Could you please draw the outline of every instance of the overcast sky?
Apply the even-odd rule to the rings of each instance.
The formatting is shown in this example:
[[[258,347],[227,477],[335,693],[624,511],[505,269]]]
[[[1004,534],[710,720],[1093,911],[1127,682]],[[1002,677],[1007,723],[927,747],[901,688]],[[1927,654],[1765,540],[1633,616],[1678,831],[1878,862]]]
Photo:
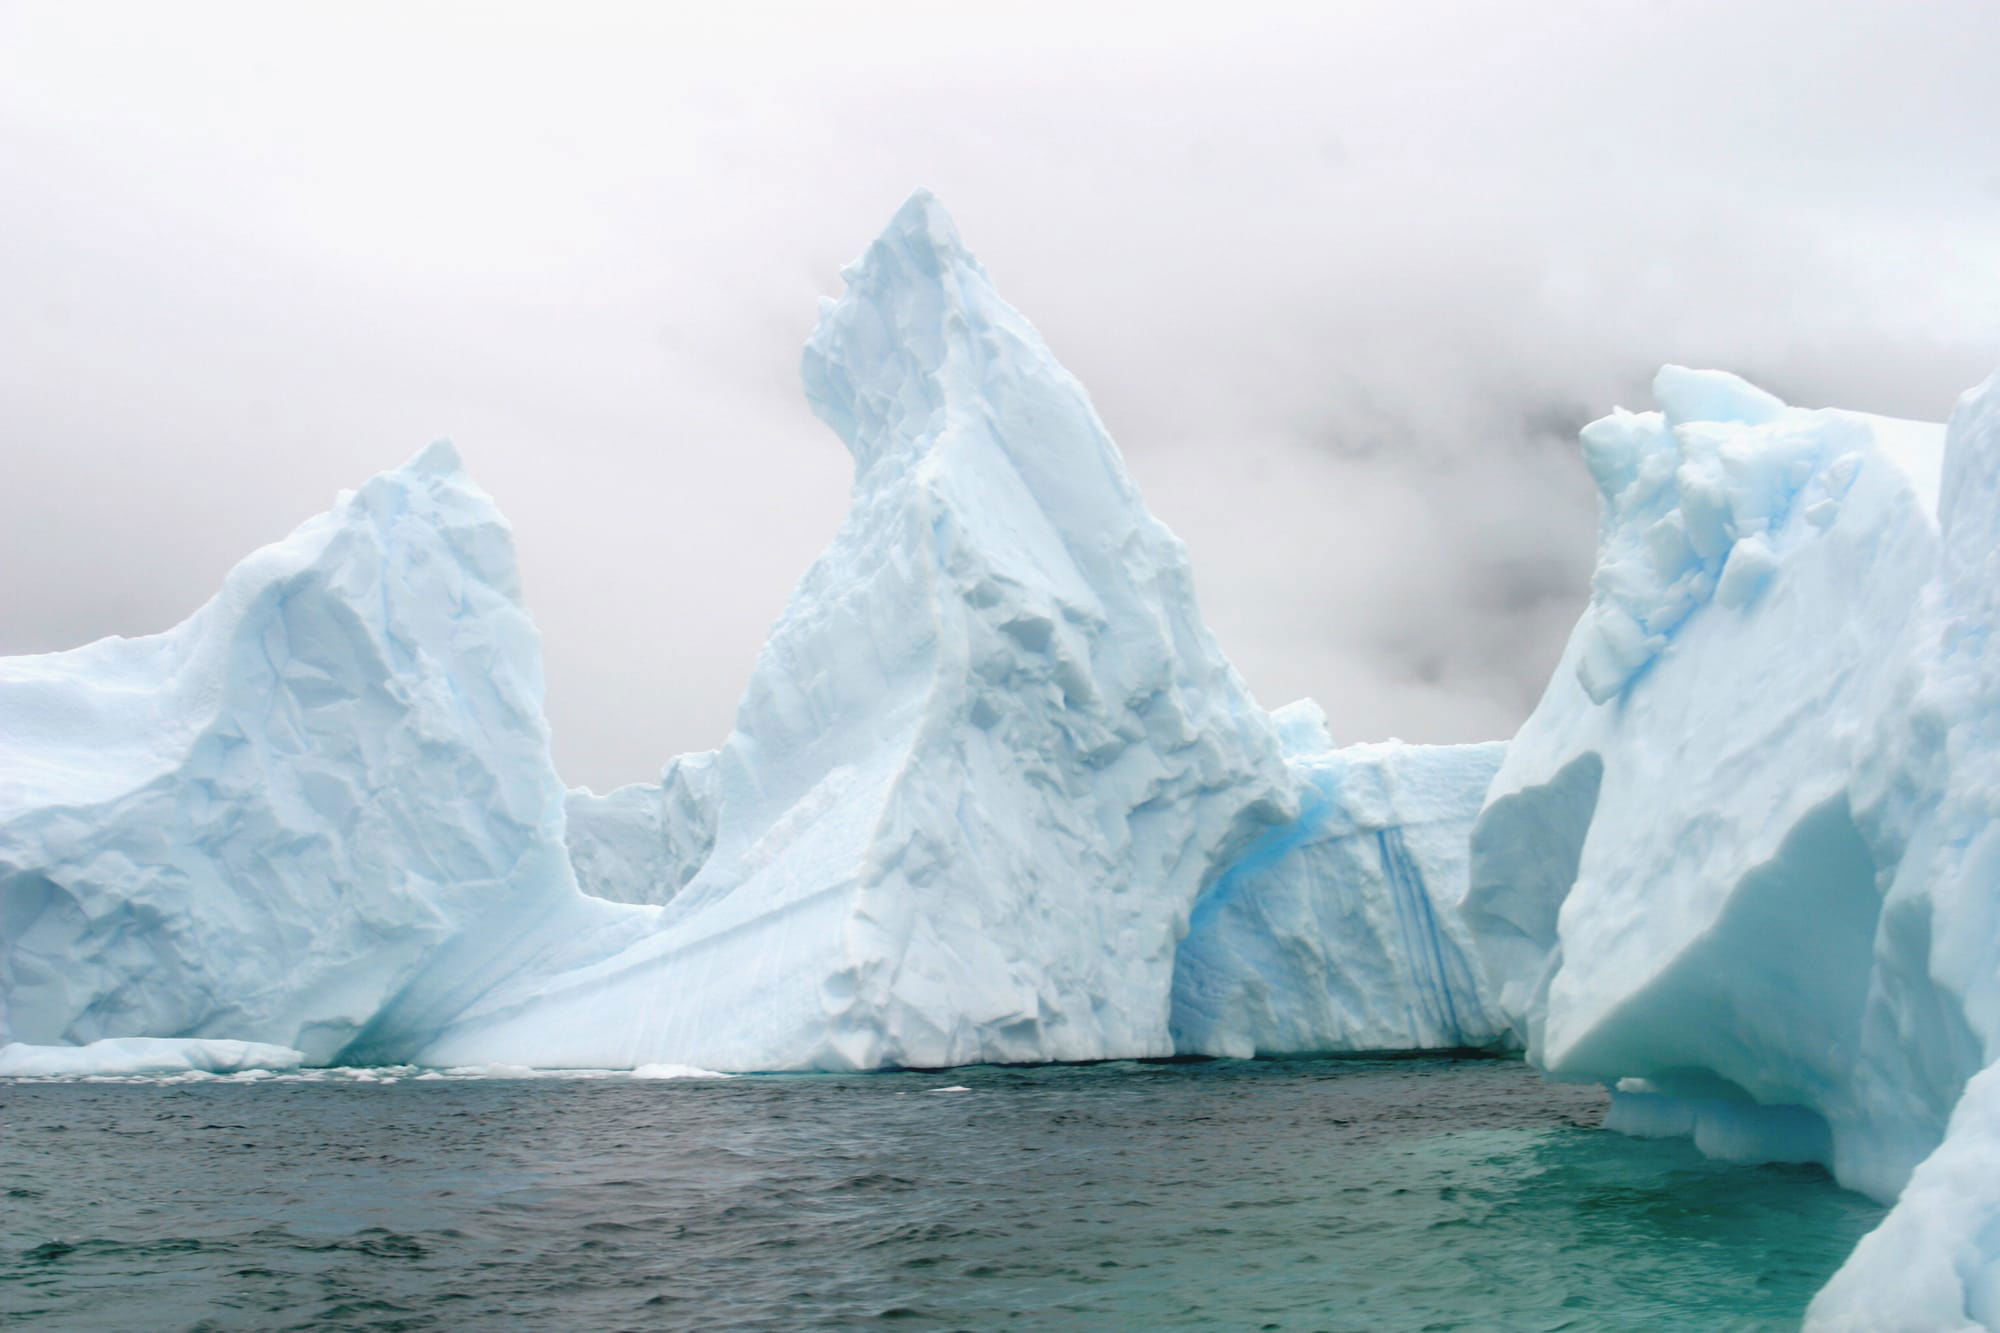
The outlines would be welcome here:
[[[1596,517],[1573,431],[1615,404],[1646,408],[1650,372],[1665,360],[1734,368],[1793,400],[1937,419],[2000,358],[2000,7],[1989,3],[1318,4],[1227,5],[967,5],[133,6],[0,3],[0,654],[165,629],[202,603],[231,564],[434,437],[449,436],[513,523],[545,654],[557,759],[567,780],[602,787],[653,776],[672,753],[719,744],[766,628],[845,510],[848,456],[803,407],[796,365],[822,295],[914,186],[936,189],[1001,287],[1090,390],[1153,508],[1190,543],[1207,618],[1263,703],[1319,697],[1341,739],[1506,736],[1531,707],[1585,594]]]

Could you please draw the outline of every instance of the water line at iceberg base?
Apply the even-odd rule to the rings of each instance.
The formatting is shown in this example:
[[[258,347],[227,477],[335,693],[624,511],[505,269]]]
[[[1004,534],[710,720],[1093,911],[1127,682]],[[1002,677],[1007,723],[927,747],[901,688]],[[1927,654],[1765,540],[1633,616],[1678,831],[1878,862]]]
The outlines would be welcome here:
[[[2000,1019],[1995,822],[2000,795],[2000,670],[1988,648],[2000,609],[2000,391],[1968,394],[1948,429],[1786,404],[1724,373],[1663,369],[1651,413],[1614,412],[1581,437],[1604,513],[1591,601],[1536,712],[1506,746],[1335,745],[1317,704],[1260,709],[1202,622],[1184,547],[1146,509],[1084,391],[992,284],[935,199],[919,192],[848,272],[803,358],[808,399],[855,458],[851,514],[771,631],[724,745],[606,797],[563,788],[549,758],[538,652],[505,522],[444,444],[373,480],[231,572],[215,600],[167,633],[0,663],[0,1075],[247,1078],[350,1059],[419,1070],[825,1071],[1520,1046],[1546,1074],[1616,1088],[1611,1125],[1744,1160],[1808,1160],[1896,1207],[1812,1307],[1814,1328],[2000,1327],[2000,1188],[1967,1177],[1992,1135],[1979,1097]]]

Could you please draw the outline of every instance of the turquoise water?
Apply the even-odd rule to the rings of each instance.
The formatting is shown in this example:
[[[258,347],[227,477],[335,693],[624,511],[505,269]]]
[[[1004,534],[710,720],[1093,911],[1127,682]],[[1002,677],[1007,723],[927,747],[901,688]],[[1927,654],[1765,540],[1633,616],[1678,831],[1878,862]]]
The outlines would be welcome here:
[[[1518,1063],[1488,1060],[1181,1063],[656,1082],[621,1079],[360,1079],[332,1074],[260,1082],[0,1083],[0,1323],[49,1329],[777,1328],[1532,1330],[1793,1329],[1809,1297],[1881,1211],[1810,1168],[1735,1168],[1706,1162],[1683,1143],[1634,1141],[1598,1130],[1602,1093],[1546,1085]]]

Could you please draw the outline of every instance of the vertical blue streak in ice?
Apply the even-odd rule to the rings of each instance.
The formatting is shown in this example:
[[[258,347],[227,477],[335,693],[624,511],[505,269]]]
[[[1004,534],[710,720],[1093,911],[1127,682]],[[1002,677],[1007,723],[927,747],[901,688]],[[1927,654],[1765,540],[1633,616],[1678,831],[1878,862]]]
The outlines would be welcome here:
[[[1444,959],[1441,934],[1422,874],[1408,851],[1400,827],[1378,829],[1376,839],[1385,878],[1389,884],[1414,981],[1430,995],[1430,1016],[1441,1038],[1461,1040],[1461,1028]]]

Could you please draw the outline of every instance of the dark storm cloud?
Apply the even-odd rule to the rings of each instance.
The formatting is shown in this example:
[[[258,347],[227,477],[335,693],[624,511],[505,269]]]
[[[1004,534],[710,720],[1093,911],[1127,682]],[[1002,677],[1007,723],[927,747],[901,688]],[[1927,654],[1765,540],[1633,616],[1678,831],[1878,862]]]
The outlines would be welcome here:
[[[0,653],[162,628],[191,611],[234,560],[436,435],[450,435],[513,521],[545,646],[558,757],[569,779],[601,785],[650,775],[669,753],[719,742],[766,626],[843,512],[847,459],[800,401],[795,366],[819,296],[915,184],[938,189],[999,282],[1092,392],[1152,506],[1190,542],[1210,623],[1266,704],[1313,693],[1343,738],[1505,735],[1533,702],[1584,594],[1596,517],[1572,431],[1616,402],[1640,408],[1663,360],[1732,367],[1797,400],[1937,418],[2000,358],[1998,14],[1989,5],[1382,5],[1009,8],[985,19],[933,7],[491,9],[7,8],[0,20],[0,416]]]

